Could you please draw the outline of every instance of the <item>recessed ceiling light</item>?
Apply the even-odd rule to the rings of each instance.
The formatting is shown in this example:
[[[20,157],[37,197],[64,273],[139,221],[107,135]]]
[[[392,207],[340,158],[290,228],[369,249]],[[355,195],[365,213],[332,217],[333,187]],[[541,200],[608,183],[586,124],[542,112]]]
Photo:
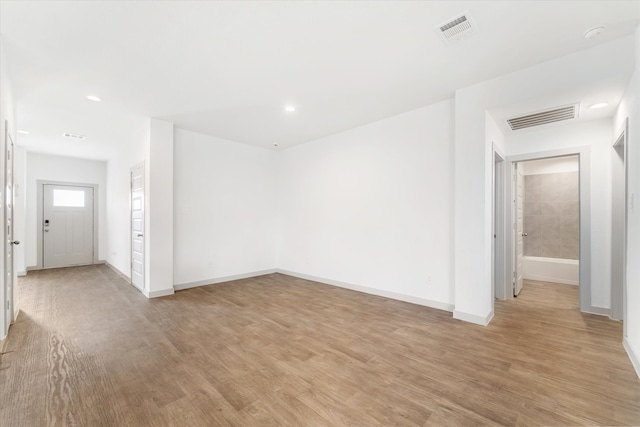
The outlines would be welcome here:
[[[288,112],[295,112],[296,110],[295,106],[291,105],[287,105],[286,107],[285,105],[285,111]]]
[[[605,28],[604,26],[597,26],[585,32],[584,36],[586,39],[590,39],[594,38],[598,36],[604,32]]]
[[[96,102],[100,102],[101,100],[101,98],[95,95],[88,95],[85,97],[89,100]]]
[[[22,130],[18,130],[17,133],[19,134],[26,135],[30,133],[27,131]]]
[[[596,103],[589,106],[590,109],[600,109],[605,107],[608,106],[608,103],[604,102],[598,102],[600,103]]]

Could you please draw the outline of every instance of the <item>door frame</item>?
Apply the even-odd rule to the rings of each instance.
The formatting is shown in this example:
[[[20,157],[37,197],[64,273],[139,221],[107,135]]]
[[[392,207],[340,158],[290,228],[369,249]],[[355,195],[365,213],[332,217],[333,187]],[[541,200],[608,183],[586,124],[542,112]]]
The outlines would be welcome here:
[[[626,118],[616,134],[612,147],[612,202],[612,226],[611,283],[611,309],[610,318],[623,321],[623,334],[626,338],[626,299],[627,284],[626,279],[627,251],[626,235],[628,227],[628,118]],[[622,193],[615,191],[616,181],[616,176],[620,177],[623,186]],[[622,224],[617,225],[614,217],[616,213],[624,217]],[[619,156],[620,147],[622,151],[622,164],[615,159]],[[615,194],[619,196],[617,201]]]
[[[492,270],[493,298],[504,300],[505,280],[507,273],[505,267],[505,239],[506,235],[505,218],[505,202],[508,198],[505,198],[505,157],[499,149],[493,143],[493,179],[492,186],[493,190],[492,205],[492,236],[495,236],[492,240]]]
[[[591,169],[590,165],[591,149],[588,145],[578,147],[528,153],[506,157],[506,167],[510,174],[510,179],[506,180],[506,189],[505,194],[513,194],[513,183],[514,163],[525,161],[577,155],[579,160],[579,201],[580,205],[579,212],[580,243],[579,288],[579,311],[603,314],[601,309],[594,308],[591,304],[591,206],[590,187]],[[506,269],[512,278],[515,271],[513,256],[515,249],[515,232],[513,226],[507,226],[507,245],[505,261]],[[510,297],[507,287],[511,288],[513,280],[506,280],[504,292],[508,300],[513,298],[512,291]],[[512,209],[507,209],[507,224],[513,224],[515,219]]]
[[[129,254],[130,274],[130,285],[144,293],[147,292],[147,268],[146,255],[148,250],[147,245],[147,220],[146,216],[147,208],[147,186],[146,165],[144,160],[130,168],[129,173],[129,232],[129,244],[130,250]],[[132,219],[133,207],[132,201],[133,197],[133,185],[132,178],[133,172],[142,167],[143,185],[142,183],[143,199],[143,232],[142,232],[144,240],[143,245],[143,262],[142,287],[138,287],[134,282],[133,265],[133,242],[132,238],[133,234],[133,223]]]
[[[56,181],[42,180],[36,180],[37,194],[37,245],[37,263],[35,267],[29,267],[29,270],[38,270],[43,269],[43,253],[44,249],[43,242],[44,200],[43,202],[44,192],[44,185],[56,185],[80,187],[89,187],[93,188],[93,251],[91,264],[98,264],[99,232],[98,198],[99,184],[94,184]]]
[[[9,130],[8,121],[5,120],[4,127],[4,139],[2,185],[0,192],[1,201],[3,208],[2,226],[3,228],[2,238],[3,236],[2,285],[3,289],[2,294],[4,298],[2,302],[2,320],[0,324],[3,328],[0,332],[0,341],[7,335],[10,325],[14,322],[16,317],[15,292],[15,287],[17,283],[17,278],[15,258],[15,253],[13,249],[13,245],[15,226],[15,172],[14,168],[15,148],[15,144]],[[10,163],[11,177],[11,199],[10,207],[6,202],[7,195],[6,190],[8,184],[7,177],[7,171]],[[11,212],[12,221],[10,230],[7,229],[7,221],[9,209]],[[8,264],[11,264],[11,285],[7,279]],[[7,250],[7,246],[11,246],[11,257]],[[11,147],[11,156],[9,159],[10,145]],[[8,245],[9,240],[13,243]]]

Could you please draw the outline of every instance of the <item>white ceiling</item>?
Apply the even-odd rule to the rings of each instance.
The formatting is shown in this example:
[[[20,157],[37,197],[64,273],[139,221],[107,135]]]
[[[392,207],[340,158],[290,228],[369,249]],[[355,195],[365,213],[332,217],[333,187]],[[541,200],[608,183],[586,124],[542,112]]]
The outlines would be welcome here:
[[[32,150],[106,160],[113,154],[115,147],[150,117],[172,120],[177,127],[267,148],[278,142],[279,150],[452,97],[456,89],[634,33],[640,19],[640,1],[346,1],[342,2],[84,1],[0,1],[0,34],[18,104],[18,127],[30,133],[18,136],[18,143]],[[455,45],[445,47],[433,28],[466,10],[477,23],[478,33]],[[632,70],[612,70],[607,89],[613,98],[622,93]],[[596,39],[586,40],[583,32],[597,25],[606,25],[606,32]],[[86,140],[76,142],[62,136],[64,132],[86,135]],[[86,94],[96,94],[104,99],[99,104],[86,100]],[[296,113],[284,113],[284,105],[290,103],[297,107]],[[593,114],[611,115],[613,107]],[[507,116],[512,111],[503,109],[500,114]],[[585,99],[597,95],[584,93]]]

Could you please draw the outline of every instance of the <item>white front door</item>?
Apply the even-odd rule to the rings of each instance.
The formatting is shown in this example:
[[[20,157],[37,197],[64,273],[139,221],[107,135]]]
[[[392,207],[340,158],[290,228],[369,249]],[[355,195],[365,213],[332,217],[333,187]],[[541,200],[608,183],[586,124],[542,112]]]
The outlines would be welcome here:
[[[5,305],[5,330],[0,335],[1,336],[6,334],[9,326],[14,319],[14,299],[13,295],[14,291],[14,263],[13,248],[14,244],[19,244],[19,241],[13,241],[13,235],[14,231],[13,222],[14,198],[14,181],[13,166],[14,168],[13,154],[14,144],[5,125],[6,146],[5,149],[5,186],[5,226],[4,230],[5,252],[4,264],[5,268],[4,285],[6,302]]]
[[[131,169],[130,175],[131,187],[131,280],[133,285],[140,289],[144,289],[144,248],[145,244],[144,235],[144,163]]]
[[[93,187],[43,184],[43,268],[51,268],[91,264],[93,263],[94,247],[94,202]]]
[[[518,295],[522,289],[523,285],[523,238],[524,234],[523,225],[524,189],[524,178],[522,173],[522,169],[516,162],[515,167],[515,179],[516,183],[515,200],[516,226],[516,257],[515,262],[516,268],[514,284],[514,296]]]

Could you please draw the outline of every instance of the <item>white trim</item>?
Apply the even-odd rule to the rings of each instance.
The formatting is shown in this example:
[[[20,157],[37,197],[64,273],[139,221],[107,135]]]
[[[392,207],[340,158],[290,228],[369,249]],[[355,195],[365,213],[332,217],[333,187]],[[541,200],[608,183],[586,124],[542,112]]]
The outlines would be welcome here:
[[[146,289],[141,291],[143,295],[150,299],[160,297],[172,295],[174,294],[174,289],[172,288],[168,288],[170,289],[166,289],[149,292]],[[138,289],[137,286],[136,289]]]
[[[179,284],[173,286],[174,290],[178,291],[203,286],[226,282],[243,279],[266,275],[275,273],[278,271],[275,269],[267,269],[269,270],[264,270],[247,273],[240,274],[208,279],[198,281],[190,282]]]
[[[290,271],[281,269],[277,269],[276,272],[290,276],[334,286],[352,290],[368,294],[384,297],[405,302],[411,303],[432,308],[447,311],[452,313],[455,305],[446,303],[398,293],[394,292],[381,290],[369,287],[342,282],[334,280]]]
[[[456,319],[476,324],[482,326],[487,326],[494,317],[494,311],[492,310],[485,316],[480,316],[456,310],[453,313],[453,318]]]
[[[537,274],[525,273],[527,274],[523,274],[523,279],[526,280],[539,281],[570,285],[576,286],[580,285],[578,280],[573,280],[555,277],[553,276],[548,276]]]
[[[623,337],[623,345],[639,378],[640,378],[640,355],[634,351],[633,347],[627,337]]]
[[[611,317],[610,314],[611,312],[609,308],[595,306],[591,305],[586,310],[582,310],[582,312],[598,315],[606,316]]]
[[[62,181],[38,180],[36,182],[37,197],[36,204],[37,228],[37,261],[36,266],[27,267],[27,270],[37,270],[46,269],[43,265],[43,230],[42,225],[44,217],[44,206],[43,201],[44,189],[44,185],[55,185],[92,188],[93,194],[93,251],[91,263],[72,265],[68,266],[91,265],[98,263],[99,241],[99,204],[98,206],[100,191],[99,184],[79,183]]]
[[[116,273],[118,276],[129,284],[131,284],[131,279],[126,274],[121,271],[116,267],[108,262],[109,261],[104,261],[104,264]],[[138,289],[137,286],[136,289]]]
[[[521,161],[577,155],[579,156],[580,226],[579,293],[579,308],[583,313],[592,311],[591,302],[591,195],[590,191],[591,179],[591,146],[579,146],[548,151],[527,153],[506,157],[507,169],[512,170],[513,164]],[[514,270],[514,263],[512,257],[514,250],[513,244],[514,238],[513,228],[509,226],[508,231],[506,257],[507,269],[512,275]],[[507,224],[513,224],[513,214],[509,208],[507,212],[508,217]],[[507,179],[507,194],[511,194],[512,188],[511,180]]]

